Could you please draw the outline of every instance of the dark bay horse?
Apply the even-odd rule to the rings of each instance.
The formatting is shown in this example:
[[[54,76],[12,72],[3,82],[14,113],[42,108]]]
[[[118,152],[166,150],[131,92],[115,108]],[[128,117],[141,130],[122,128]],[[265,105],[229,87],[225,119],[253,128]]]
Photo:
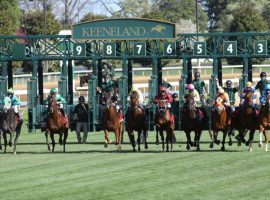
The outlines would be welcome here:
[[[258,130],[258,125],[256,117],[256,113],[253,107],[253,93],[251,92],[247,92],[244,98],[244,102],[243,103],[240,107],[236,117],[235,118],[236,121],[234,123],[235,129],[239,131],[239,136],[241,141],[246,141],[244,137],[245,137],[245,132],[248,131],[249,131],[249,139],[246,143],[249,147],[249,151],[252,151],[252,146],[255,132],[257,128]]]
[[[109,131],[111,131],[115,133],[115,145],[118,145],[118,150],[119,152],[122,148],[121,149],[122,138],[123,126],[123,122],[120,122],[120,119],[119,114],[116,109],[116,106],[112,100],[110,95],[109,94],[105,94],[106,103],[106,107],[103,114],[103,118],[101,122],[101,130],[104,130],[105,136],[105,145],[103,146],[107,147],[111,142],[109,139]]]
[[[12,146],[12,138],[15,131],[16,133],[16,135],[14,141],[13,154],[16,154],[16,147],[20,133],[20,128],[19,126],[19,131],[17,130],[18,122],[16,115],[13,108],[9,108],[3,110],[0,117],[0,128],[3,134],[4,142],[4,153],[6,153],[6,148],[8,144],[11,148]],[[7,134],[10,134],[10,138],[9,142],[7,142]],[[20,126],[23,124],[19,124]]]
[[[186,102],[182,110],[182,118],[181,120],[182,128],[184,131],[186,135],[187,140],[187,144],[186,149],[189,150],[191,145],[191,147],[195,146],[198,151],[200,150],[200,145],[199,143],[202,131],[202,119],[200,119],[199,112],[199,108],[195,107],[195,103],[193,95],[188,95],[186,98]],[[193,131],[195,133],[194,144],[191,140],[191,138],[190,133]]]
[[[212,135],[212,141],[210,145],[210,148],[213,148],[214,143],[217,141],[218,132],[220,131],[223,133],[223,137],[221,151],[225,151],[225,143],[226,137],[230,129],[231,121],[231,114],[228,108],[223,105],[219,105],[215,103],[214,106],[214,110],[212,110],[211,115],[211,120],[212,120],[211,124],[211,128],[213,132]]]
[[[146,117],[144,111],[139,108],[139,94],[135,91],[133,92],[131,92],[130,99],[130,108],[127,112],[126,117],[126,129],[128,133],[133,149],[134,153],[136,151],[135,147],[136,147],[134,135],[133,131],[137,131],[138,133],[138,137],[137,141],[138,145],[138,151],[140,151],[140,148],[141,138],[140,138],[142,131],[144,135],[145,145],[145,149],[148,149],[147,138],[147,130]]]
[[[64,115],[63,117],[62,114],[59,109],[59,106],[54,98],[50,98],[48,108],[49,110],[46,122],[46,132],[45,130],[46,141],[48,148],[49,152],[51,150],[50,145],[48,140],[48,136],[49,134],[52,142],[52,152],[54,152],[55,145],[54,134],[59,134],[59,144],[62,145],[63,145],[63,152],[65,152],[65,148],[66,142],[68,136],[69,122],[64,119]],[[62,138],[63,136],[63,140]]]
[[[265,143],[266,143],[265,147],[265,151],[268,151],[268,147],[269,139],[268,131],[270,128],[270,96],[268,95],[265,105],[262,105],[260,110],[258,122],[259,124],[260,142],[259,141],[260,148],[262,145],[262,135],[264,132],[265,139]]]
[[[169,141],[171,145],[171,151],[173,148],[173,136],[174,132],[175,124],[171,122],[171,115],[173,115],[167,107],[166,109],[166,104],[165,102],[161,100],[158,104],[158,111],[156,114],[154,121],[156,126],[159,130],[162,142],[162,149],[165,150],[164,139],[163,131],[166,131],[166,151],[169,151]]]

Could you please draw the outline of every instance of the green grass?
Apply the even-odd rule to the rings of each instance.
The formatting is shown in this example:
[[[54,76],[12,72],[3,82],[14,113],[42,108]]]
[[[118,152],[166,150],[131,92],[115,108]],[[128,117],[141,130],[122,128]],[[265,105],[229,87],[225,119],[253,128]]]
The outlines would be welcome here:
[[[116,152],[116,147],[112,145],[106,150],[103,146],[103,132],[90,133],[88,140],[91,144],[76,144],[75,132],[71,132],[68,139],[67,153],[62,153],[62,147],[57,144],[55,153],[48,153],[43,133],[28,134],[24,128],[17,149],[18,155],[11,154],[12,148],[8,147],[8,153],[0,152],[0,196],[1,200],[12,199],[87,199],[115,199],[119,200],[134,199],[232,199],[269,199],[270,152],[265,152],[254,143],[254,152],[248,152],[245,146],[238,147],[235,143],[230,147],[226,144],[226,152],[219,152],[220,146],[215,146],[214,150],[209,150],[209,135],[205,132],[202,139],[201,152],[192,151],[186,151],[185,144],[174,144],[174,152],[162,152],[161,147],[151,143],[148,150],[144,150],[140,153],[132,153],[130,144],[124,144],[122,152]],[[183,142],[185,138],[182,132],[176,132],[178,141]],[[154,142],[154,133],[149,133],[149,141]],[[128,141],[126,133],[124,140]],[[258,133],[255,138],[258,139]]]

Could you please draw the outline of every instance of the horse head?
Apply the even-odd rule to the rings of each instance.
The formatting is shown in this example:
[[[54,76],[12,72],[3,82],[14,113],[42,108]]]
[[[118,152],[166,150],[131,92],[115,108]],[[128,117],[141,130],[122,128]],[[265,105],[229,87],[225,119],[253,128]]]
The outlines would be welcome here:
[[[55,95],[52,95],[51,98],[50,98],[48,103],[49,113],[52,113],[59,110],[59,107],[55,98]]]
[[[138,92],[134,91],[132,91],[130,97],[131,110],[132,109],[137,109],[139,105],[139,96]]]
[[[192,118],[196,118],[196,107],[194,97],[193,95],[189,94],[186,98],[185,108],[184,109],[189,113],[189,117]]]
[[[246,93],[244,97],[244,101],[243,106],[246,107],[252,107],[253,105],[253,93],[250,91]]]

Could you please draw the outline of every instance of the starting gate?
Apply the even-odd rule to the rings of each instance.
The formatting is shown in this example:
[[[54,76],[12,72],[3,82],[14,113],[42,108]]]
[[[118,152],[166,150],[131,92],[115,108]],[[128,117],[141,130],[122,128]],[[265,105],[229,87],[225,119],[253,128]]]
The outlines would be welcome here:
[[[270,33],[215,33],[193,34],[175,34],[175,25],[171,23],[144,19],[121,19],[113,19],[99,20],[85,23],[75,24],[73,28],[72,36],[64,35],[7,36],[0,36],[0,58],[1,64],[0,89],[0,98],[3,99],[6,94],[7,88],[13,86],[13,82],[12,61],[31,61],[33,66],[32,75],[27,85],[28,91],[27,95],[28,116],[29,120],[28,125],[29,131],[33,131],[38,128],[43,128],[46,116],[46,106],[44,103],[42,61],[51,60],[62,60],[61,72],[61,76],[58,82],[59,93],[65,98],[67,102],[64,108],[73,124],[72,115],[74,106],[73,99],[73,89],[72,60],[91,60],[94,75],[89,82],[88,87],[89,119],[89,130],[95,131],[99,122],[99,109],[98,105],[99,101],[96,89],[101,83],[101,61],[108,59],[117,59],[122,61],[122,75],[119,80],[119,92],[123,111],[126,112],[127,108],[127,104],[126,99],[132,83],[132,60],[137,59],[148,59],[152,61],[152,75],[149,81],[148,97],[149,101],[148,108],[150,113],[148,119],[149,128],[153,130],[153,116],[155,112],[155,108],[152,101],[157,92],[162,80],[162,72],[161,59],[182,59],[182,74],[179,83],[179,87],[180,107],[183,100],[185,84],[190,82],[192,78],[192,66],[191,59],[196,58],[213,59],[213,68],[209,83],[210,100],[214,98],[216,91],[216,86],[215,81],[217,77],[222,81],[222,66],[221,59],[228,58],[240,58],[243,62],[243,69],[242,76],[239,80],[240,87],[243,87],[244,83],[252,80],[252,64],[251,60],[254,58],[269,58],[270,53],[268,45],[268,40]]]

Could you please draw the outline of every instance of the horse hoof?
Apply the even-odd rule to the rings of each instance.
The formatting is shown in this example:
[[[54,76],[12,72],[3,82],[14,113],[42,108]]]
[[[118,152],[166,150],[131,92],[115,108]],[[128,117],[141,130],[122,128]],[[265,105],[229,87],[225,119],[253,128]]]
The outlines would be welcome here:
[[[145,149],[148,149],[148,145],[145,145]]]
[[[9,142],[9,147],[12,147],[12,142]]]
[[[198,151],[200,151],[200,147],[198,145],[196,149]]]
[[[261,141],[259,144],[260,149],[263,145],[263,143]]]
[[[106,142],[104,145],[104,148],[108,148],[108,144]]]
[[[221,148],[221,151],[225,151],[225,147],[223,145]]]
[[[250,152],[254,151],[253,150],[251,147],[247,150]]]
[[[16,151],[13,151],[13,154],[16,155]]]
[[[190,150],[190,146],[188,144],[186,147],[187,150]]]
[[[265,152],[269,151],[267,150],[269,149],[265,149]]]
[[[247,147],[248,145],[249,147],[250,142],[248,141],[245,143]]]
[[[228,145],[231,146],[232,146],[232,140],[229,140]]]
[[[133,148],[133,152],[136,152],[136,150],[137,149]]]
[[[216,140],[215,142],[218,146],[220,144],[220,140]]]
[[[214,144],[212,143],[210,143],[209,148],[211,148],[211,150],[214,146]]]
[[[156,140],[156,145],[159,145],[159,140]]]
[[[194,143],[190,142],[190,146],[193,147],[195,146]]]

